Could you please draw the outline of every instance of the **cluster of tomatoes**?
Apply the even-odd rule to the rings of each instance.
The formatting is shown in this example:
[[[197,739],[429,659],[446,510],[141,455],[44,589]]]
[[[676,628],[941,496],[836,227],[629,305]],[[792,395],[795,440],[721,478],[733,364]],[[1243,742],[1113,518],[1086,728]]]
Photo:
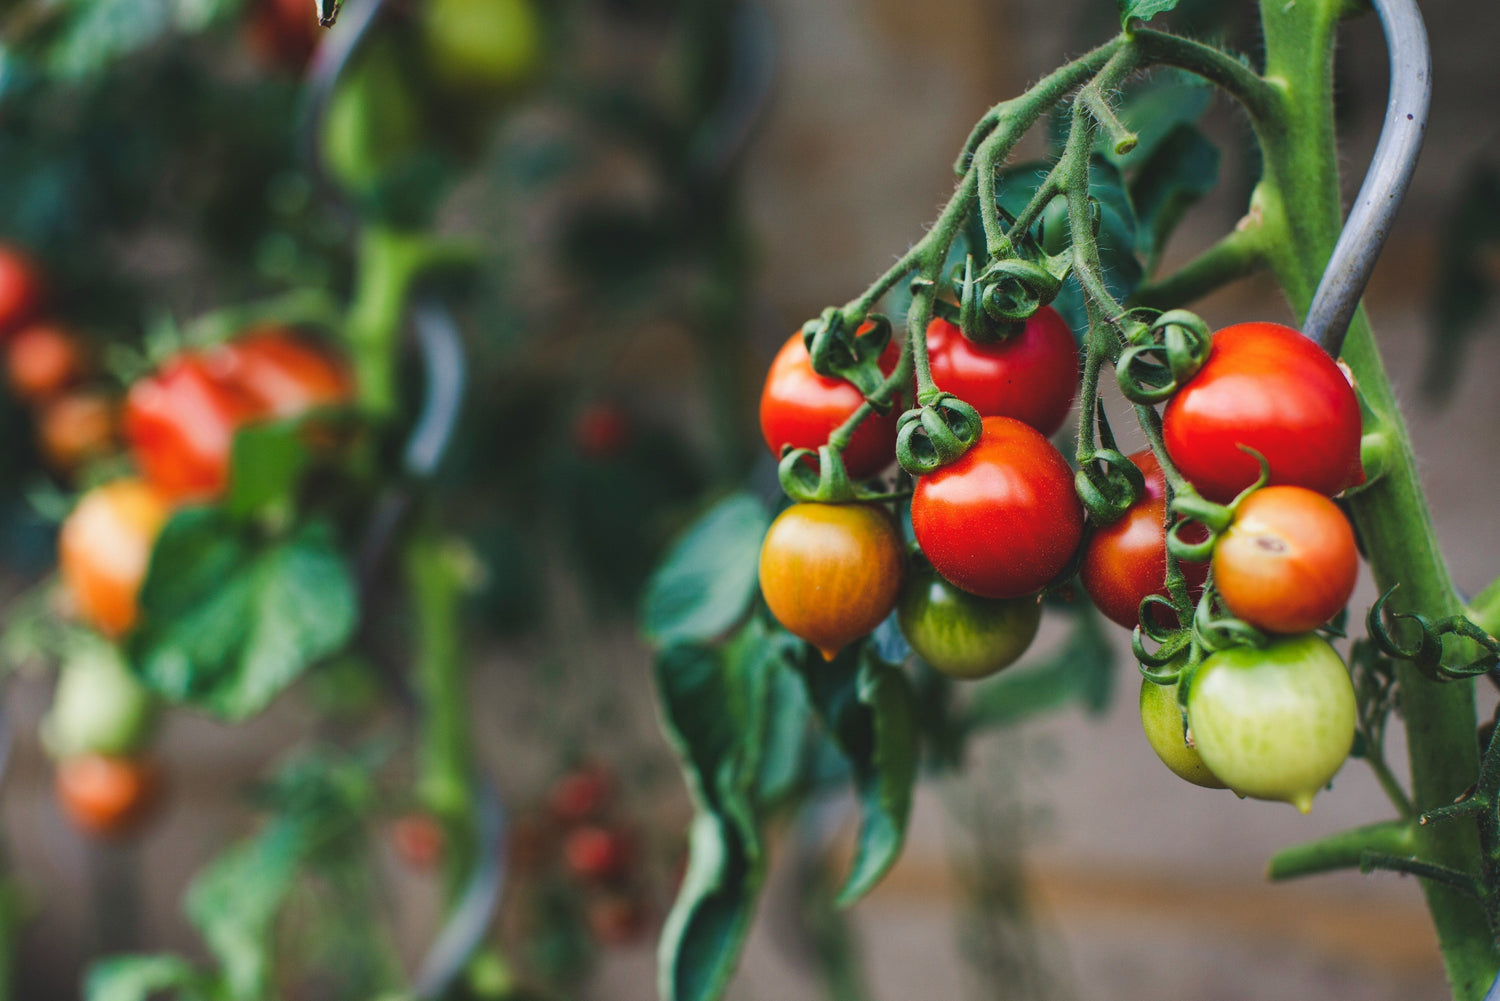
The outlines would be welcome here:
[[[111,470],[123,437],[133,471],[85,489],[61,527],[58,542],[61,600],[69,613],[97,635],[67,656],[48,720],[48,746],[59,759],[55,783],[65,811],[83,830],[102,835],[123,834],[142,818],[158,786],[156,767],[141,752],[151,732],[150,698],[130,674],[113,642],[131,631],[138,617],[138,598],[156,538],[177,504],[214,502],[227,488],[234,433],[251,422],[296,416],[349,401],[350,377],[343,362],[295,332],[278,328],[252,330],[224,345],[180,352],[119,395],[85,382],[92,370],[81,338],[44,314],[44,280],[39,268],[17,247],[0,247],[0,336],[11,393],[35,413],[41,451],[55,471],[71,478],[99,459]]]
[[[1210,616],[1232,617],[1261,630],[1266,642],[1181,656],[1192,682],[1182,712],[1172,671],[1157,671],[1142,685],[1142,716],[1152,745],[1175,772],[1199,784],[1229,787],[1246,796],[1287,800],[1304,809],[1346,758],[1354,737],[1354,693],[1341,659],[1314,631],[1344,610],[1359,567],[1354,533],[1332,495],[1360,482],[1360,404],[1344,370],[1296,331],[1271,323],[1242,323],[1216,333],[1201,368],[1176,391],[1162,413],[1165,452],[1215,524],[1184,520],[1169,508],[1167,478],[1151,451],[1131,455],[1145,488],[1120,519],[1092,525],[1075,489],[1075,471],[1050,441],[1072,406],[1079,376],[1074,338],[1058,314],[1044,306],[1017,333],[995,344],[975,344],[944,318],[933,319],[926,333],[933,383],[979,411],[982,432],[961,458],[917,477],[909,499],[913,547],[905,546],[899,525],[884,502],[796,503],[774,520],[762,544],[760,576],[764,598],[779,622],[830,657],[895,613],[909,645],[934,669],[959,678],[982,678],[1017,660],[1037,633],[1041,592],[1064,589],[1076,573],[1087,595],[1106,616],[1128,629],[1145,623],[1149,636],[1190,626],[1168,601],[1168,531],[1195,548],[1204,561],[1180,563],[1188,591]],[[761,426],[772,453],[820,446],[864,401],[852,383],[815,373],[800,333],[789,340],[771,366],[761,400]],[[872,477],[895,461],[895,414],[874,416],[858,426],[842,456],[851,478]],[[898,357],[892,347],[880,361],[890,373]]]

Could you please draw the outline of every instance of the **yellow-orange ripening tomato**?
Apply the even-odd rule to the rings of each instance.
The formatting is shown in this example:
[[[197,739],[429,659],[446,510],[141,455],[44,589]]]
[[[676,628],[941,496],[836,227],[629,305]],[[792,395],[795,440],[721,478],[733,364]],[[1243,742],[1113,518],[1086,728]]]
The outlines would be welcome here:
[[[85,833],[98,837],[109,838],[122,836],[131,832],[148,816],[159,797],[160,784],[156,767],[150,760],[133,757],[116,757],[94,754],[85,754],[58,762],[55,775],[55,788],[61,806],[71,821]]]
[[[867,504],[797,503],[785,511],[769,526],[760,555],[760,584],[769,608],[787,630],[816,646],[830,660],[850,642],[870,632],[892,612],[899,595],[904,569],[903,548],[896,524],[882,508]]]
[[[134,627],[138,614],[138,593],[145,578],[154,542],[169,514],[168,505],[155,490],[139,480],[126,478],[105,484],[88,491],[61,526],[59,541],[60,575],[80,618],[108,636],[120,636]]]
[[[8,383],[17,399],[32,404],[40,404],[56,396],[75,382],[83,372],[85,365],[84,352],[76,334],[56,323],[45,322],[27,325],[15,333],[5,345],[6,374]]]
[[[1321,494],[1297,486],[1272,486],[1254,492],[1239,505],[1233,523],[1216,544],[1212,563],[1215,584],[1229,612],[1255,626],[1273,633],[1292,634],[1310,631],[1332,619],[1347,603],[1356,583],[1359,557],[1353,532],[1339,506]]]
[[[113,399],[98,391],[81,390],[65,393],[45,403],[37,416],[38,445],[44,459],[55,472],[65,475],[73,473],[86,463],[103,458],[115,449],[117,444],[118,405]]]

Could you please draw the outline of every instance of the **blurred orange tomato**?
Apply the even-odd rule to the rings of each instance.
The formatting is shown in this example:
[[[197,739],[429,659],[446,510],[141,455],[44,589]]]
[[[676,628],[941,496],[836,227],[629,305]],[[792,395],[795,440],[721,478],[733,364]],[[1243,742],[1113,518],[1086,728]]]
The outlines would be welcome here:
[[[89,490],[64,522],[59,535],[59,561],[61,578],[79,617],[108,636],[121,636],[135,625],[138,615],[138,594],[147,572],[153,544],[169,514],[168,505],[149,485],[135,479],[120,479]]]

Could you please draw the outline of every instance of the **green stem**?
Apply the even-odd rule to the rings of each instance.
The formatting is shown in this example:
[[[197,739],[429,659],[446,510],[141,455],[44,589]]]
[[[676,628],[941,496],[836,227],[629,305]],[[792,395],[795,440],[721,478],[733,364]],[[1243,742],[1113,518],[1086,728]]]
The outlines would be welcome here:
[[[1266,263],[1260,224],[1248,219],[1244,224],[1218,241],[1173,273],[1157,281],[1141,285],[1130,297],[1129,305],[1158,309],[1185,306],[1226,285],[1255,273],[1265,267]]]
[[[422,709],[417,758],[417,794],[424,807],[442,821],[450,846],[444,857],[450,897],[459,889],[471,865],[473,828],[471,793],[473,777],[470,725],[467,712],[468,698],[461,644],[461,603],[464,585],[462,561],[449,541],[423,530],[412,536],[405,549],[405,568],[415,622],[416,643],[414,681]]]
[[[1270,265],[1299,315],[1304,315],[1342,226],[1333,112],[1333,58],[1335,31],[1342,5],[1335,0],[1287,4],[1282,0],[1261,0],[1267,58],[1267,80],[1281,92],[1277,116],[1257,116],[1266,172],[1257,195],[1265,228]],[[1361,310],[1352,325],[1343,351],[1368,410],[1366,430],[1384,433],[1391,446],[1384,475],[1349,498],[1349,509],[1365,543],[1376,586],[1383,591],[1400,582],[1392,603],[1437,619],[1462,610],[1437,545],[1407,432],[1367,320]],[[1473,682],[1436,683],[1428,681],[1408,662],[1396,665],[1411,764],[1413,808],[1419,812],[1450,803],[1478,777]],[[1433,879],[1422,880],[1455,999],[1482,999],[1500,963],[1481,904],[1449,884]],[[1425,825],[1417,830],[1415,852],[1426,864],[1463,871],[1480,855],[1477,830],[1470,824]]]
[[[1282,849],[1273,855],[1267,866],[1267,877],[1272,880],[1282,880],[1344,869],[1359,868],[1364,853],[1372,851],[1390,855],[1410,855],[1415,849],[1416,841],[1411,820],[1381,822],[1343,831],[1302,844]]]
[[[1134,44],[1148,61],[1185,70],[1212,82],[1239,101],[1256,122],[1272,118],[1277,110],[1276,92],[1273,85],[1260,77],[1242,61],[1216,48],[1188,39],[1148,29],[1138,28],[1131,35]]]
[[[1500,635],[1500,579],[1496,579],[1467,605],[1467,613],[1470,619],[1491,635]]]

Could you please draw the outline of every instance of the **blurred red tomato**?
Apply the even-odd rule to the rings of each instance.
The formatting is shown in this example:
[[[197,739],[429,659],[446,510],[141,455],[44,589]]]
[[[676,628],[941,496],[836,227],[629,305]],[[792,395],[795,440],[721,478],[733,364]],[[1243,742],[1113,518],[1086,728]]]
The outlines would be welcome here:
[[[74,383],[82,373],[85,363],[84,352],[76,335],[66,328],[54,322],[41,322],[25,326],[11,336],[5,347],[6,372],[8,382],[17,398],[28,403],[37,404],[53,397]]]
[[[254,400],[266,416],[281,418],[294,416],[310,410],[349,402],[354,388],[347,365],[289,329],[269,327],[251,331],[206,354],[206,361],[216,377],[235,384]]]
[[[583,409],[576,418],[573,425],[573,441],[578,451],[587,458],[595,460],[604,460],[618,455],[628,444],[631,434],[631,424],[629,416],[622,407],[612,402],[605,401],[591,404]]]
[[[202,354],[181,354],[167,363],[160,371],[133,384],[127,396],[124,417],[124,433],[141,472],[158,489],[172,499],[212,499],[226,487],[233,436],[239,427],[266,412],[262,402],[238,385],[217,374],[218,366],[206,364]]]
[[[14,246],[0,245],[0,338],[7,337],[35,316],[43,299],[43,283],[39,269],[25,252]]]
[[[261,60],[268,64],[291,70],[301,70],[309,60],[320,39],[320,30],[311,0],[253,0],[246,28],[250,47]]]
[[[70,474],[86,463],[107,456],[116,446],[118,408],[115,400],[101,392],[85,390],[65,393],[45,403],[37,417],[37,430],[39,447],[44,459],[53,470],[61,474]]]
[[[569,834],[563,846],[564,856],[568,869],[579,879],[590,882],[605,882],[624,875],[634,855],[629,837],[620,831],[595,825],[581,826]]]
[[[446,845],[446,838],[441,824],[428,813],[414,812],[396,818],[392,821],[390,834],[395,851],[407,864],[420,871],[431,871],[442,861]]]
[[[613,782],[608,770],[598,764],[587,764],[578,767],[559,778],[548,793],[548,805],[551,812],[558,821],[568,825],[580,823],[595,818],[603,812],[611,797]]]

